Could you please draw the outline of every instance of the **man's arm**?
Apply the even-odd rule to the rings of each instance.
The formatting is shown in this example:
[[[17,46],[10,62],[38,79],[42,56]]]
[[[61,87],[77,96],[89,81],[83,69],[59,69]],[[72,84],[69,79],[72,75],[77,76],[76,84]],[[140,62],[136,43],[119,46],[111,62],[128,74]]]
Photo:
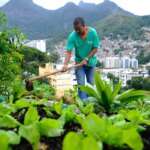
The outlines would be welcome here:
[[[64,63],[62,70],[62,71],[66,71],[68,67],[68,64],[71,58],[72,54],[72,52],[68,51],[66,51],[66,53]]]
[[[93,31],[93,48],[89,54],[81,63],[82,65],[86,65],[87,64],[89,59],[97,53],[99,45],[99,41],[100,43],[98,35],[95,29]]]
[[[89,54],[80,64],[82,65],[86,65],[88,63],[88,59],[95,55],[97,53],[98,49],[99,48],[94,48]]]
[[[94,48],[89,54],[87,58],[88,58],[88,59],[96,54],[98,50],[98,48]]]

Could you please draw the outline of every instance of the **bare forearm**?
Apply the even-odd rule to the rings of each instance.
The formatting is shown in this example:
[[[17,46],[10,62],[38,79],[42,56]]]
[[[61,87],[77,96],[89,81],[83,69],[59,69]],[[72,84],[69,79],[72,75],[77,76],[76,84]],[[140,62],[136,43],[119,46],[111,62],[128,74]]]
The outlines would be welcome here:
[[[64,63],[64,65],[67,65],[71,58],[71,54],[72,56],[71,52],[66,52]]]
[[[93,56],[97,53],[97,48],[94,49],[89,53],[88,58],[92,57]]]

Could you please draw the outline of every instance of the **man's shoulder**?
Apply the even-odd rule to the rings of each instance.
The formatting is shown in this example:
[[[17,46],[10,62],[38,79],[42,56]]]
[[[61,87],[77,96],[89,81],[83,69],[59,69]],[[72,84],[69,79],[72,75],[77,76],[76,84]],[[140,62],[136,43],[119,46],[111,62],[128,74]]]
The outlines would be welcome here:
[[[90,32],[90,36],[95,36],[93,37],[98,36],[96,29],[92,27],[89,27]]]
[[[76,35],[75,31],[73,31],[69,34],[69,38],[74,39]]]
[[[92,32],[97,32],[95,28],[91,27],[89,27],[89,30]]]

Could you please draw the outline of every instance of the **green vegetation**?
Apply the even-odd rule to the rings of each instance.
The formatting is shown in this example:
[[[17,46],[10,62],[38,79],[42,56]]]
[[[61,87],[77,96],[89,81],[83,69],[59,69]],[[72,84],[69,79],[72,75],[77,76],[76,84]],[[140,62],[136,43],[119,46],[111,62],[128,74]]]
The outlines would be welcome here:
[[[63,98],[58,101],[56,100],[54,87],[40,81],[38,82],[34,82],[34,90],[29,92],[25,89],[22,79],[22,63],[34,60],[36,62],[42,62],[47,60],[47,56],[44,54],[36,51],[36,50],[27,48],[31,54],[28,58],[23,46],[21,42],[24,36],[17,29],[8,30],[6,29],[0,33],[0,111],[0,150],[15,150],[20,149],[31,150],[29,149],[37,150],[41,149],[43,150],[47,149],[58,150],[92,150],[140,150],[149,149],[150,145],[150,92],[132,89],[122,92],[121,91],[121,82],[107,82],[102,80],[100,73],[96,72],[94,78],[95,84],[93,85],[80,86],[81,90],[85,91],[89,96],[86,102],[80,100],[77,94],[77,88],[76,88],[65,93],[70,99],[70,104],[66,103]],[[112,75],[108,76],[113,79]]]
[[[47,54],[40,51],[34,48],[24,46],[23,48],[22,46],[21,52],[24,57],[23,64],[22,62],[22,67],[25,73],[26,72],[27,72],[31,74],[38,74],[38,71],[39,65],[44,64],[48,62],[49,62],[49,56]]]
[[[21,64],[23,57],[20,52],[21,45],[21,41],[23,38],[23,36],[19,30],[15,29],[10,29],[12,30],[4,30],[4,31],[0,33],[0,95],[10,96],[9,95],[10,91],[9,87],[10,88],[13,82],[16,78],[21,72]],[[2,21],[5,21],[5,15],[1,14],[0,13]],[[3,25],[4,22],[0,23]]]
[[[141,50],[139,54],[138,53],[137,58],[139,62],[139,64],[145,64],[149,62],[150,58],[150,53],[146,54],[145,55],[144,50]]]
[[[140,38],[143,38],[143,31],[141,30],[141,26],[142,28],[144,21],[143,23],[142,18],[134,16],[130,16],[119,14],[114,14],[112,15],[107,17],[100,21],[95,23],[96,28],[102,37],[105,36],[110,36],[111,33],[113,38],[117,38],[118,34],[119,35],[123,38],[126,39],[129,37],[131,37],[136,40]]]
[[[132,79],[127,81],[127,87],[128,89],[132,88],[137,89],[141,89],[145,90],[150,91],[150,77],[145,78],[141,77],[133,77]]]
[[[58,52],[56,51],[52,51],[49,56],[49,61],[52,63],[58,63],[60,59],[60,56]]]
[[[67,150],[72,149],[91,150],[92,147],[95,150],[107,150],[111,148],[112,150],[121,149],[141,150],[150,146],[150,142],[147,142],[148,138],[144,133],[149,132],[150,120],[149,105],[145,104],[150,101],[146,98],[147,93],[143,91],[130,90],[120,94],[118,94],[121,84],[120,82],[112,91],[112,86],[102,81],[98,73],[95,73],[95,79],[96,89],[90,89],[91,87],[86,86],[81,88],[91,96],[86,103],[82,102],[78,97],[74,97],[74,103],[67,105],[61,99],[60,101],[52,100],[50,96],[44,95],[38,96],[39,90],[32,91],[26,95],[23,95],[14,101],[11,98],[0,104],[0,136],[4,138],[0,142],[1,149],[7,150],[10,148],[15,149],[20,148],[37,150],[41,147],[45,147],[46,149]],[[99,109],[95,108],[96,105],[100,105]],[[45,93],[46,89],[40,92]],[[141,106],[139,102],[143,102]],[[42,85],[40,89],[43,89]],[[128,136],[129,132],[131,136]]]

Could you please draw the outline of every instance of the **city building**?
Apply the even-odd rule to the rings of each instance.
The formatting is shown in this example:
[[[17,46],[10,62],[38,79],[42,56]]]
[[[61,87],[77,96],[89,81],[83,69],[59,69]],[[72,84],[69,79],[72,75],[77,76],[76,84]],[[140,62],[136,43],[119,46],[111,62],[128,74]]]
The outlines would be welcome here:
[[[131,59],[127,56],[125,56],[121,58],[121,68],[128,69],[126,68],[130,68],[131,65],[130,64]]]
[[[130,62],[130,67],[136,69],[138,69],[138,60],[134,58],[132,58]]]
[[[120,68],[127,69],[131,68],[136,69],[138,68],[138,60],[135,58],[131,58],[127,56],[119,57],[121,56],[113,56],[109,57],[106,57],[102,59],[102,61],[104,64],[104,68],[111,69]]]
[[[41,51],[42,52],[46,52],[46,40],[32,40],[30,41],[26,41],[24,45],[34,48],[35,48]]]
[[[107,78],[107,74],[110,73],[114,75],[115,77],[119,77],[119,78],[122,82],[122,86],[126,86],[128,80],[130,80],[134,77],[148,77],[148,71],[139,69],[137,70],[136,71],[130,68],[126,69],[122,68],[118,69],[110,69],[104,68],[106,69],[101,69],[101,73],[104,80],[108,81],[109,79]]]
[[[106,57],[104,60],[104,67],[107,68],[121,68],[121,62],[120,57],[116,57],[114,56],[112,57]]]

